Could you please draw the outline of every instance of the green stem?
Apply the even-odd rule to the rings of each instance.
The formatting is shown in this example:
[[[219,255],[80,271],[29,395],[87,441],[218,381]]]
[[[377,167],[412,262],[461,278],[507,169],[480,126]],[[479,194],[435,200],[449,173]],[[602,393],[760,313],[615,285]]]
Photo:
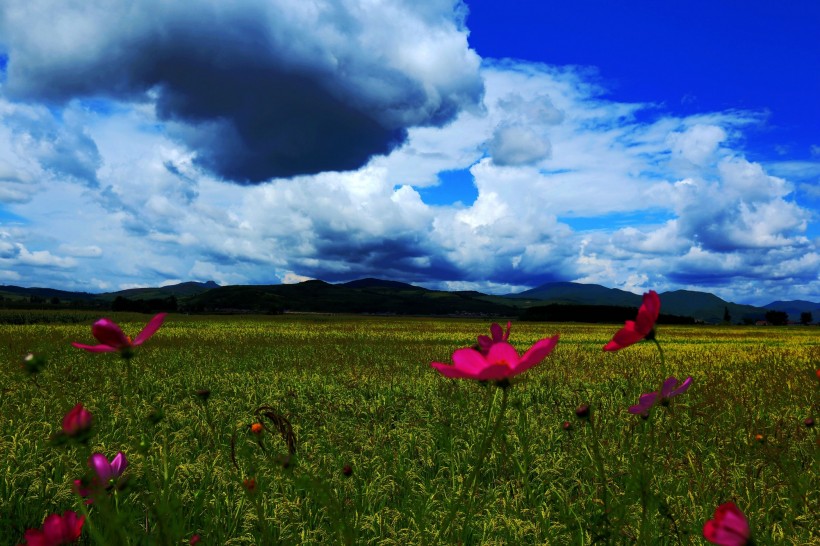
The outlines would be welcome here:
[[[497,394],[492,399],[488,407],[485,428],[485,435],[483,439],[471,473],[467,480],[462,487],[458,503],[453,503],[448,517],[443,528],[439,531],[436,542],[440,542],[440,537],[448,532],[454,519],[459,506],[463,504],[465,494],[469,488],[471,491],[471,500],[475,493],[476,483],[478,474],[490,445],[500,426],[501,420],[506,408],[508,397],[508,388],[502,388],[502,403],[494,424],[491,429],[489,426],[493,408]],[[472,507],[472,503],[470,499],[465,517],[465,529],[469,518]]]
[[[602,495],[604,520],[606,531],[606,543],[609,544],[611,540],[611,532],[609,518],[608,493],[607,478],[602,455],[601,456],[599,437],[597,429],[594,424],[594,415],[590,415],[589,422],[589,426],[592,436],[592,444],[593,458],[598,472],[598,476],[602,489]]]
[[[663,382],[668,377],[666,367],[665,356],[662,348],[660,344],[653,336],[653,340],[659,352],[660,356],[660,364],[662,380]]]

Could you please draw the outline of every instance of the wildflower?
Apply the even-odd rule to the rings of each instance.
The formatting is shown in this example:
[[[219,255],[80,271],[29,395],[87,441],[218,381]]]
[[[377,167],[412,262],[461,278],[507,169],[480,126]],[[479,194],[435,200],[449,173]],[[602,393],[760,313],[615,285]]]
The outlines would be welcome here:
[[[645,338],[651,338],[654,334],[653,328],[658,317],[660,308],[660,300],[658,294],[654,291],[649,291],[643,295],[643,302],[638,311],[637,316],[635,321],[626,321],[625,326],[616,333],[608,344],[604,346],[604,351],[615,351],[629,346]]]
[[[78,403],[75,407],[65,414],[62,421],[62,433],[69,437],[80,437],[89,431],[92,423],[92,413],[83,407],[82,403]]]
[[[195,534],[190,538],[189,542],[189,546],[193,546],[197,544],[201,541],[201,538],[199,534]]]
[[[353,470],[351,465],[349,464],[345,464],[342,470],[343,475],[347,477],[351,476],[353,474]]]
[[[484,335],[479,335],[477,339],[478,343],[478,349],[482,354],[486,355],[491,347],[496,343],[503,342],[507,342],[510,334],[511,324],[508,320],[506,327],[506,331],[502,331],[501,325],[494,323],[490,326],[491,337]]]
[[[576,416],[580,419],[585,419],[589,417],[590,413],[590,406],[587,404],[583,404],[579,406],[575,409]]]
[[[57,546],[76,542],[80,537],[83,525],[85,520],[85,516],[78,516],[74,511],[66,511],[62,515],[56,514],[51,514],[45,519],[41,529],[30,529],[26,531],[24,536],[29,546]]]
[[[243,480],[243,487],[250,493],[251,493],[255,492],[257,485],[256,480],[253,478],[247,478]]]
[[[41,369],[45,366],[46,362],[46,358],[40,355],[37,355],[33,353],[27,353],[23,359],[23,363],[22,364],[24,369],[29,375],[33,375],[39,373]]]
[[[114,352],[119,351],[123,357],[128,358],[132,355],[132,349],[148,340],[161,326],[167,313],[160,313],[153,317],[132,342],[130,337],[126,336],[118,325],[109,319],[103,318],[94,323],[92,327],[92,335],[101,343],[93,346],[86,345],[74,342],[72,346],[92,352]]]
[[[211,391],[208,389],[200,389],[196,391],[195,392],[195,393],[200,400],[204,403],[206,403],[211,395]]]
[[[815,420],[811,417],[809,417],[804,420],[804,425],[809,428],[814,426],[815,424]]]
[[[754,440],[759,443],[764,443],[765,439],[764,435],[760,433],[756,433],[754,437]]]
[[[743,546],[751,543],[751,535],[748,523],[743,513],[739,510],[735,504],[730,501],[719,506],[715,511],[713,519],[706,522],[703,529],[703,535],[705,539],[712,543],[724,546]]]
[[[252,433],[256,435],[259,435],[263,433],[264,427],[261,423],[257,422],[254,422],[250,427]]]
[[[658,402],[664,405],[668,405],[669,399],[685,392],[691,386],[693,379],[689,377],[680,383],[675,377],[670,377],[663,383],[659,397],[657,391],[649,393],[642,394],[639,399],[639,403],[630,407],[629,412],[635,414],[645,414]]]
[[[558,341],[559,335],[538,341],[520,357],[515,349],[505,341],[500,341],[492,344],[486,355],[470,348],[458,349],[452,355],[453,365],[435,362],[430,365],[446,377],[474,379],[482,381],[502,381],[519,374],[533,367],[538,364],[551,353]]]
[[[570,430],[571,428],[571,423],[568,421],[564,421],[562,424],[562,428],[565,430]]]
[[[128,462],[124,453],[120,451],[110,462],[102,453],[95,453],[90,456],[88,462],[88,466],[92,469],[94,474],[90,480],[74,480],[75,490],[81,497],[87,497],[102,490],[106,490],[111,488],[124,472],[128,465]]]

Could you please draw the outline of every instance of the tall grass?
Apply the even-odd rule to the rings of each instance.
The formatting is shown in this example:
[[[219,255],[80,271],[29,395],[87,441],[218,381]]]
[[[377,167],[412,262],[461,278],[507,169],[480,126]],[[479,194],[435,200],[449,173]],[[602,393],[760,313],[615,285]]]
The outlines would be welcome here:
[[[7,362],[0,384],[0,544],[19,544],[26,529],[39,527],[46,515],[71,509],[88,515],[81,544],[184,544],[197,533],[205,544],[431,544],[463,541],[469,544],[699,544],[703,525],[719,503],[732,500],[746,513],[757,544],[820,544],[820,462],[816,427],[805,426],[804,419],[817,415],[820,350],[816,328],[659,327],[669,375],[694,377],[693,387],[645,420],[626,411],[642,393],[656,389],[661,379],[656,351],[648,342],[611,354],[601,351],[618,326],[515,323],[510,341],[521,351],[545,336],[561,333],[558,347],[542,364],[522,375],[524,381],[512,386],[498,437],[479,470],[470,521],[464,521],[463,488],[471,472],[492,404],[500,389],[471,381],[445,379],[429,367],[430,361],[448,362],[453,349],[471,345],[490,323],[476,320],[304,316],[207,318],[172,315],[151,340],[139,348],[128,366],[114,354],[90,354],[70,347],[70,341],[92,342],[89,324],[0,324],[0,362]],[[101,495],[89,506],[72,490],[73,481],[85,473],[88,454],[99,451],[110,458],[121,449],[128,456],[127,487]],[[80,401],[94,414],[93,434],[88,445],[53,445],[63,415]],[[42,373],[28,378],[18,363],[31,350],[49,360]],[[281,430],[265,411],[292,425],[296,453],[291,456]],[[144,317],[114,316],[131,335],[143,327]],[[574,416],[580,403],[592,406],[591,422]],[[250,430],[255,421],[266,425],[261,435]]]

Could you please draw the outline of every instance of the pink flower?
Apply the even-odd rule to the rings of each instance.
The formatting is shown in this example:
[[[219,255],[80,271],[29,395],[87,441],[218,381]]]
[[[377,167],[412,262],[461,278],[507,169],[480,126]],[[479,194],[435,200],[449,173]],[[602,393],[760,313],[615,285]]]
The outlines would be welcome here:
[[[510,334],[511,324],[508,320],[506,327],[506,331],[502,331],[501,325],[493,323],[490,328],[492,338],[485,335],[479,335],[477,339],[479,350],[482,354],[486,355],[493,344],[507,341]]]
[[[88,497],[103,490],[108,489],[114,485],[112,482],[120,477],[128,466],[128,462],[123,452],[120,451],[110,462],[102,453],[95,453],[90,456],[88,461],[88,465],[93,471],[94,475],[89,483],[88,479],[80,480],[75,480],[74,484],[76,492],[83,497]]]
[[[717,507],[715,511],[713,519],[706,522],[703,529],[703,535],[705,539],[712,543],[724,546],[742,546],[749,543],[751,535],[748,523],[744,515],[733,502],[727,502]]]
[[[26,531],[24,536],[29,546],[56,546],[73,543],[79,539],[86,516],[78,516],[74,511],[66,511],[62,515],[56,514],[52,514],[46,517],[41,529],[30,529]]]
[[[635,321],[626,321],[625,326],[616,333],[608,344],[604,346],[604,351],[615,351],[631,345],[645,338],[653,331],[654,325],[658,318],[660,307],[660,300],[658,294],[654,291],[649,291],[643,295],[643,302],[638,311],[637,316]]]
[[[92,335],[101,343],[93,346],[81,344],[75,342],[71,344],[75,347],[86,350],[90,352],[113,352],[120,351],[124,356],[130,355],[131,349],[142,344],[152,336],[159,328],[162,324],[167,314],[162,312],[153,317],[133,341],[127,336],[123,332],[117,324],[109,319],[103,318],[94,323],[92,327]]]
[[[647,412],[658,402],[664,405],[668,404],[669,399],[685,392],[691,386],[693,379],[689,377],[679,384],[678,380],[674,377],[670,377],[665,380],[662,386],[659,400],[658,391],[642,394],[639,399],[639,403],[630,407],[629,412],[635,414],[642,414]]]
[[[193,546],[197,544],[201,541],[201,538],[199,534],[194,534],[190,539],[189,541],[189,545]]]
[[[515,349],[505,341],[500,341],[492,344],[486,355],[471,348],[458,349],[452,354],[453,365],[436,362],[432,362],[431,366],[447,377],[454,378],[464,378],[485,381],[500,381],[522,373],[538,364],[551,353],[558,341],[559,335],[537,341],[521,358]]]
[[[75,407],[65,414],[62,421],[62,430],[65,435],[69,437],[77,437],[90,430],[92,422],[92,414],[79,402]]]

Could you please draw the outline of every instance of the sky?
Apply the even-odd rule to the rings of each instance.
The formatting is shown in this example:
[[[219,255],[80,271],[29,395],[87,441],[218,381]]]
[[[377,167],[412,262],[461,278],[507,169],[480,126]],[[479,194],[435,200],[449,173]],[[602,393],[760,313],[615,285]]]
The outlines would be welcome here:
[[[0,5],[0,284],[98,292],[212,279],[221,284],[277,284],[319,279],[334,283],[375,276],[437,289],[513,293],[553,281],[592,283],[632,291],[702,290],[735,302],[761,305],[776,300],[820,300],[820,37],[820,4],[813,0],[651,2],[647,0],[564,2],[473,0],[238,0],[229,3],[108,0],[77,2],[6,0]]]

